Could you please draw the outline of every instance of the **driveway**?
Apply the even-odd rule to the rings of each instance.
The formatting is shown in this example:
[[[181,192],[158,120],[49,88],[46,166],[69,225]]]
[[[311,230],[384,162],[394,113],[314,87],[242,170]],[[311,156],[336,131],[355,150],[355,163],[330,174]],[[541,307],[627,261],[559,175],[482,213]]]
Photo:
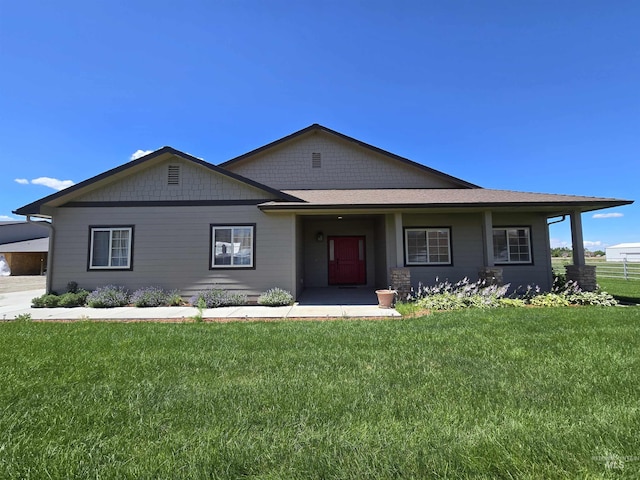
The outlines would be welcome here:
[[[44,290],[46,287],[46,276],[41,276],[38,275],[34,276],[0,276],[0,294],[14,292],[20,292],[36,290]]]

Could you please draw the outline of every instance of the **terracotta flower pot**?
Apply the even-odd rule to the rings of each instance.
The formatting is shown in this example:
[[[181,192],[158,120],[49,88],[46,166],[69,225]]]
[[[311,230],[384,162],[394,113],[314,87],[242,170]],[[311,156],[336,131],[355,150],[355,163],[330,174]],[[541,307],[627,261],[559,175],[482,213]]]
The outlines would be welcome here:
[[[382,289],[375,292],[377,295],[379,304],[379,308],[392,308],[392,307],[397,291],[388,289]]]

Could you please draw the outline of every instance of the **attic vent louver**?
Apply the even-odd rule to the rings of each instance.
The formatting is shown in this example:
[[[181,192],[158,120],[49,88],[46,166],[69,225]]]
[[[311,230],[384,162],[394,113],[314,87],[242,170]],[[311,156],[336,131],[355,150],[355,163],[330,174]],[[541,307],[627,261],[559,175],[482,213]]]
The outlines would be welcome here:
[[[321,168],[321,153],[312,153],[312,168]]]
[[[180,166],[178,165],[169,165],[168,168],[168,185],[180,185]]]

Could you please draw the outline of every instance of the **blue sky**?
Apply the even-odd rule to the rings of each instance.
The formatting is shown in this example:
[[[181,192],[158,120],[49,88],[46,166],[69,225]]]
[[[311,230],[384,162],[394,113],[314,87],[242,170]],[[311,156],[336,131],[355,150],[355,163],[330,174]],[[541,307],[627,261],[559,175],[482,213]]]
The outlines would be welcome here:
[[[640,242],[640,204],[638,199],[640,149],[640,1],[544,1],[241,1],[16,1],[0,0],[0,221],[18,217],[11,211],[67,186],[129,161],[134,151],[154,150],[166,144],[217,164],[316,123],[487,188],[632,199],[635,205],[600,211],[604,218],[582,215],[586,247],[593,250],[623,242]],[[551,228],[552,246],[571,245],[568,221]]]

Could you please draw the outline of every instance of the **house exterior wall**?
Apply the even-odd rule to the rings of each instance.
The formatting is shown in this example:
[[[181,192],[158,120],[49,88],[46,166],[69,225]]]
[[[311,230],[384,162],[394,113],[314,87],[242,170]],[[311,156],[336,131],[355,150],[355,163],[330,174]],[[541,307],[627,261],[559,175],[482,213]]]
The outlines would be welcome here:
[[[454,184],[420,169],[392,159],[386,156],[328,135],[324,133],[317,132],[257,155],[253,158],[242,160],[225,168],[243,176],[277,189],[322,189],[375,188],[457,188]],[[312,153],[321,153],[320,168],[312,168]]]
[[[95,202],[118,201],[186,201],[211,200],[242,200],[265,199],[273,198],[268,193],[215,172],[189,161],[175,157],[172,159],[163,161],[136,174],[106,186],[75,199],[81,202],[88,201]],[[180,165],[180,185],[168,185],[168,165]]]
[[[222,288],[243,292],[253,298],[269,288],[278,287],[295,292],[294,257],[293,215],[266,215],[254,206],[227,206],[161,207],[57,208],[54,217],[55,227],[52,290],[64,292],[68,282],[75,281],[83,288],[92,289],[109,284],[123,285],[131,290],[147,286],[156,286],[179,290],[183,296],[188,297],[203,289]],[[255,269],[222,269],[210,270],[210,224],[225,224],[234,225],[239,223],[255,223],[256,248],[255,255]],[[132,271],[88,270],[89,228],[93,225],[134,225]]]
[[[456,282],[466,277],[475,282],[479,277],[479,270],[484,266],[482,226],[482,213],[450,214],[410,214],[403,214],[403,227],[450,227],[451,237],[452,266],[410,266],[412,285],[417,288],[419,282],[432,286],[438,280]],[[548,229],[545,216],[532,213],[493,213],[493,226],[515,227],[521,226],[530,228],[533,263],[529,265],[514,264],[498,266],[503,269],[503,282],[511,284],[512,289],[520,286],[537,285],[546,290],[551,288],[552,278],[550,254],[548,246]]]

